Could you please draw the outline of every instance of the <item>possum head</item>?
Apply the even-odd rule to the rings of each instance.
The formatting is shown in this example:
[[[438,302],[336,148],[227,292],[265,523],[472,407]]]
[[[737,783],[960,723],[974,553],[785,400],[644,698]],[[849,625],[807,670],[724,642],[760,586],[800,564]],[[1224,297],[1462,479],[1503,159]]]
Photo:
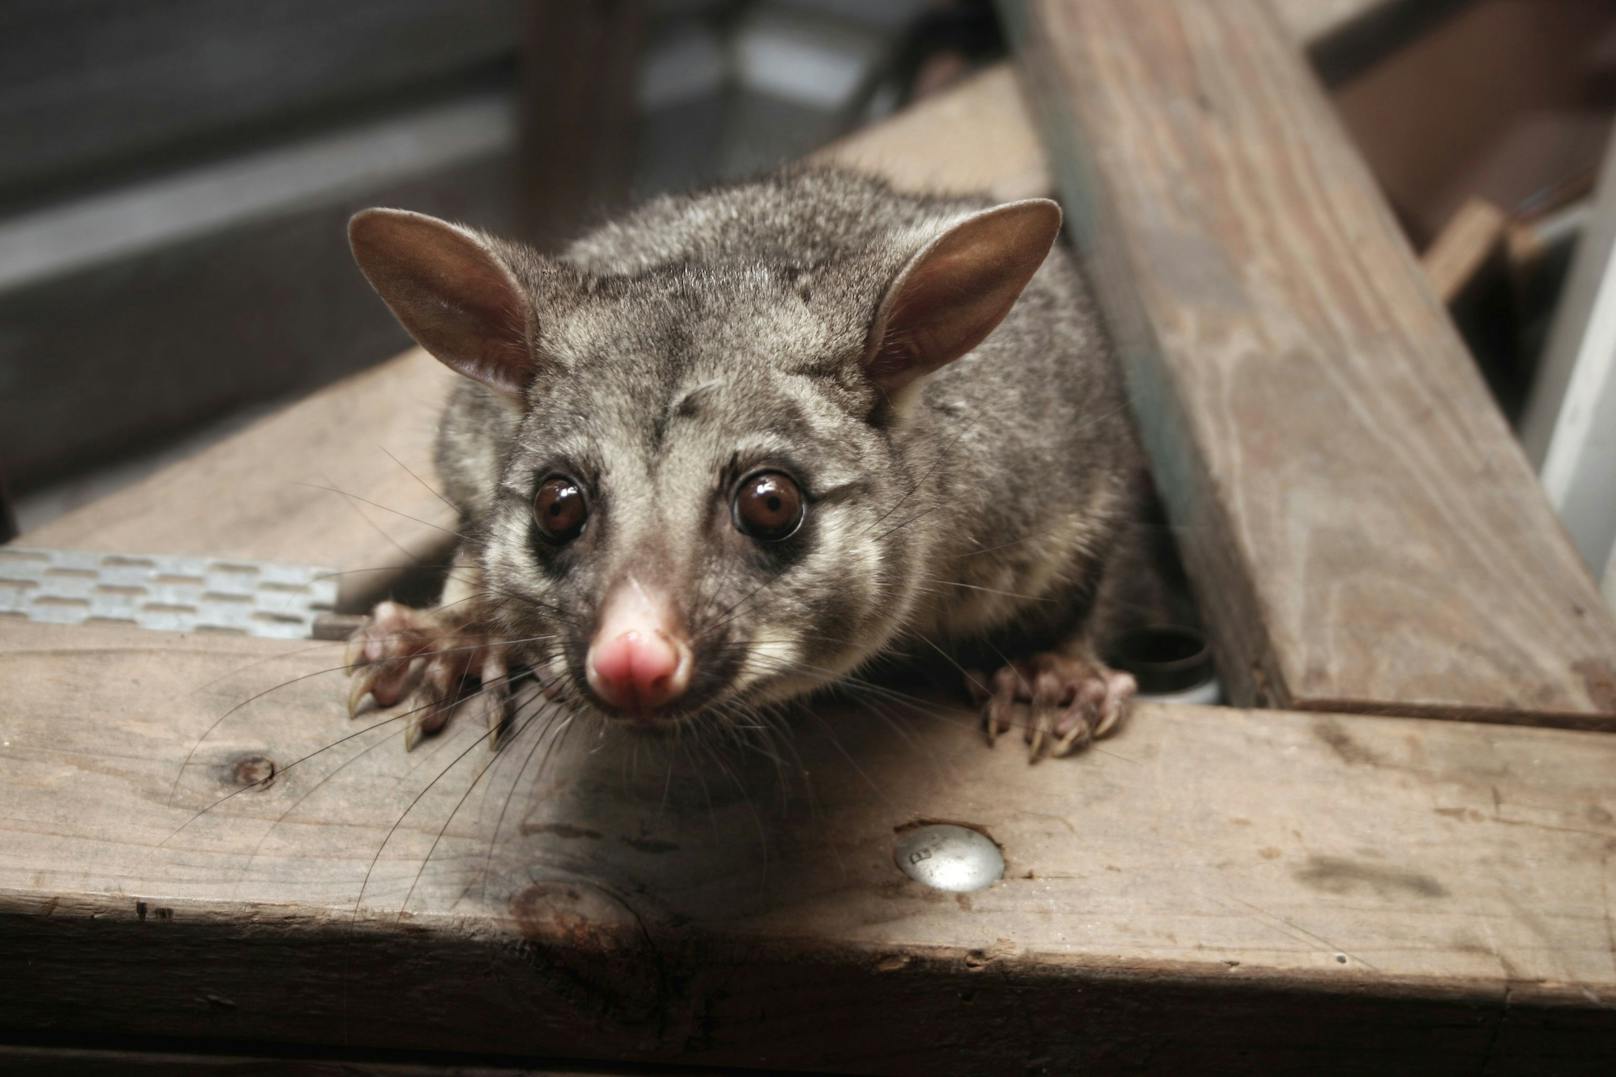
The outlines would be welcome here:
[[[938,421],[917,399],[924,377],[974,349],[1004,317],[1051,248],[1061,217],[1053,202],[1030,199],[972,213],[954,211],[814,271],[811,290],[797,270],[762,258],[692,264],[674,260],[620,276],[590,272],[464,228],[413,213],[374,209],[355,216],[349,232],[360,268],[405,327],[425,349],[470,380],[503,433],[466,511],[488,596],[488,617],[537,675],[580,703],[652,728],[703,712],[733,719],[844,676],[890,642],[923,591],[928,549],[943,520],[924,481],[936,458]]]

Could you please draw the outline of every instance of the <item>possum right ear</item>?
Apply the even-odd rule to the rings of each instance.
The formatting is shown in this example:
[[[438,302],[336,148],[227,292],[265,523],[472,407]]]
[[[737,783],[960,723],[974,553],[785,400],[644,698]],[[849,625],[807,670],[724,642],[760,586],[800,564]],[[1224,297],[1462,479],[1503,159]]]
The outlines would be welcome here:
[[[864,360],[865,374],[883,391],[894,395],[920,378],[965,355],[983,341],[1002,320],[1046,258],[1058,234],[1062,217],[1057,204],[1047,199],[1027,199],[976,212],[937,235],[909,260],[882,298],[869,332]]]
[[[509,266],[488,241],[471,230],[422,214],[394,209],[367,209],[356,214],[348,225],[350,244],[361,271],[407,331],[429,352],[457,372],[509,394],[521,394],[532,380],[537,323],[531,305]]]

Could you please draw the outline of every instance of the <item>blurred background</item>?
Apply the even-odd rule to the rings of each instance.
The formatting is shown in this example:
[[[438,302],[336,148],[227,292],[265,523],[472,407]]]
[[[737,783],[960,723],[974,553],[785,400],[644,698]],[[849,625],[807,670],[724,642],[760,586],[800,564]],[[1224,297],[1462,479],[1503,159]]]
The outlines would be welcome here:
[[[1005,45],[987,0],[551,0],[7,0],[0,8],[0,473],[23,531],[314,388],[401,351],[409,342],[352,267],[343,234],[346,216],[365,205],[396,204],[516,235],[550,249],[634,198],[755,171],[802,154],[1003,58]],[[1310,56],[1505,410],[1533,445],[1532,398],[1576,243],[1589,229],[1616,100],[1616,3],[1611,0],[1272,0],[1275,8],[1308,42]]]
[[[350,212],[372,204],[402,205],[554,246],[632,198],[750,172],[796,156],[903,104],[918,82],[940,84],[1003,50],[990,5],[919,0],[604,0],[588,3],[497,0],[8,0],[0,6],[0,469],[24,531],[285,400],[403,350],[409,342],[351,265],[343,227]]]

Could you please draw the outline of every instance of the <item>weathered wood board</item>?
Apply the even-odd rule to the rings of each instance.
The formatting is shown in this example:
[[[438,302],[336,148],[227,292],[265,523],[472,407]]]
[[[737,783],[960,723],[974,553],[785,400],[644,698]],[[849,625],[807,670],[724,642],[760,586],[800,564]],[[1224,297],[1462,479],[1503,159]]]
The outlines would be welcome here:
[[[1350,1071],[1394,1060],[1465,1074],[1527,1058],[1587,1069],[1616,1064],[1616,975],[1610,931],[1616,743],[1598,733],[1150,705],[1099,751],[1030,768],[1015,743],[986,748],[966,713],[949,705],[824,708],[798,722],[785,780],[759,755],[663,759],[645,742],[576,729],[540,767],[536,724],[495,757],[466,722],[410,755],[383,715],[346,719],[331,646],[8,623],[0,633],[0,1030],[218,1039],[888,1072],[1071,1072],[1076,1065],[1223,1068],[1253,1059]],[[985,892],[950,896],[908,881],[893,863],[894,830],[926,818],[981,826],[1005,849],[1007,877]],[[190,748],[233,705],[286,681],[209,733],[176,783]],[[273,762],[273,783],[218,802]],[[372,730],[295,766],[294,761],[365,727]]]
[[[1085,254],[1127,365],[1131,395],[1234,701],[1289,707],[1601,726],[1616,725],[1616,628],[1365,169],[1280,24],[1260,1],[1102,0],[1080,4],[1003,4],[1031,77],[1073,236]]]
[[[454,375],[418,348],[340,382],[153,476],[65,515],[21,537],[21,545],[128,553],[213,555],[225,551],[240,558],[327,566],[341,572],[341,607],[359,610],[409,565],[443,558],[454,541],[455,513],[430,487],[437,481],[431,459],[436,422]]]

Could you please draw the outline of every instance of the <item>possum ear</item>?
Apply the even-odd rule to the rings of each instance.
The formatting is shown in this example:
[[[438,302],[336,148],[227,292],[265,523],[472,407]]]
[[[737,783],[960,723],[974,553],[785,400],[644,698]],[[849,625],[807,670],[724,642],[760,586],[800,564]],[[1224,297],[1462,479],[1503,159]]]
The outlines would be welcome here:
[[[909,260],[885,293],[870,329],[864,360],[866,375],[889,395],[965,354],[982,342],[1007,314],[1050,250],[1061,225],[1061,210],[1048,199],[1030,199],[1001,205],[972,215],[938,235]]]
[[[459,373],[509,394],[521,394],[531,380],[535,363],[532,348],[538,327],[530,305],[509,266],[487,240],[470,230],[423,214],[393,209],[367,209],[352,217],[348,230],[351,248],[361,271],[407,331],[430,353]]]

